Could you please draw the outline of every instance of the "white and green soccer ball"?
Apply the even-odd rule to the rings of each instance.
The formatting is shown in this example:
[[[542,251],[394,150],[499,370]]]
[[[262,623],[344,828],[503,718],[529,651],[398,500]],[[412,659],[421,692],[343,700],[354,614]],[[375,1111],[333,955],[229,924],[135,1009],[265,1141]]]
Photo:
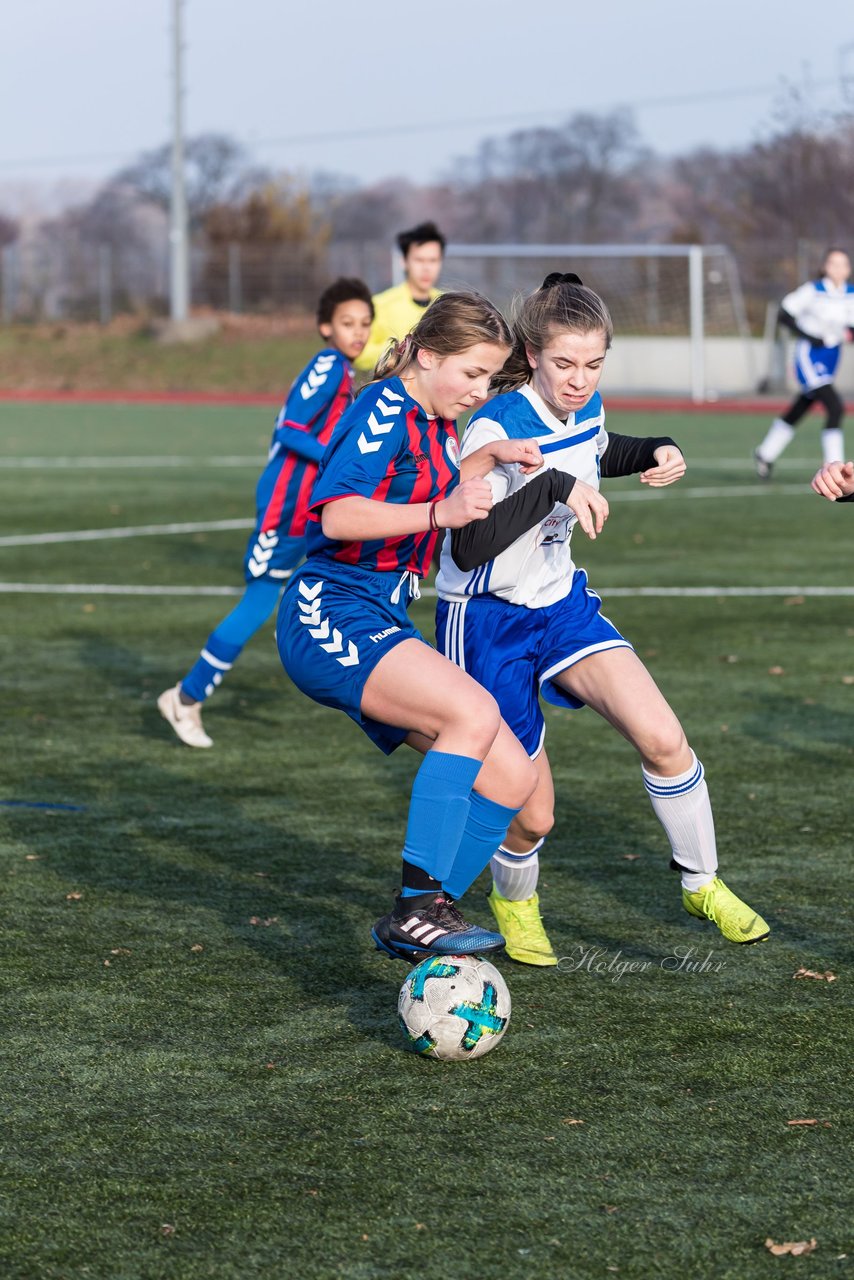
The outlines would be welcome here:
[[[504,1034],[510,1018],[511,1004],[509,991],[499,971],[488,961],[476,956],[432,956],[412,968],[401,988],[398,1003],[399,1021],[405,1037],[414,1051],[425,1056],[447,1061],[462,1061],[481,1057],[495,1047]]]

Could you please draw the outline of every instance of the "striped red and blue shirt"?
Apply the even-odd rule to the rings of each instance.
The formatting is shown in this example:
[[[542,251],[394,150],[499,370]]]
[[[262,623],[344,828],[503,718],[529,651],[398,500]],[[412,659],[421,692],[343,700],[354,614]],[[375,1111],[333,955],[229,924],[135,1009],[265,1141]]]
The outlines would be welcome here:
[[[264,533],[276,530],[284,537],[300,537],[305,534],[309,500],[319,465],[336,424],[353,400],[354,375],[351,364],[341,352],[334,348],[327,348],[317,354],[294,381],[275,423],[267,465],[258,482],[256,496],[259,530]]]
[[[307,555],[324,555],[335,560],[382,572],[407,571],[426,576],[438,533],[427,531],[364,542],[331,540],[322,533],[321,510],[326,503],[353,495],[402,505],[432,502],[446,497],[459,482],[459,450],[456,424],[451,420],[432,417],[409,395],[400,379],[395,377],[368,386],[342,418],[322,461],[310,501],[306,538]]]

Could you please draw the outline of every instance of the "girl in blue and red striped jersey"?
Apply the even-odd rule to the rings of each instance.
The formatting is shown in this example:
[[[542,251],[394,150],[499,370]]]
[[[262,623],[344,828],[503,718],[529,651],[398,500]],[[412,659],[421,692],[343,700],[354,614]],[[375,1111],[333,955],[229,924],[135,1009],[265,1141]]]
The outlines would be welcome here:
[[[158,699],[158,709],[184,743],[205,749],[213,745],[201,722],[201,707],[233,665],[248,639],[260,628],[276,608],[283,581],[305,554],[305,535],[309,496],[322,457],[337,423],[353,399],[353,361],[367,342],[374,313],[370,292],[362,280],[341,278],[328,287],[319,299],[317,313],[318,330],[327,343],[296,379],[276,420],[267,463],[256,488],[257,519],[244,556],[245,592],[239,604],[210,634],[194,666],[177,685],[166,690]]]
[[[460,468],[455,419],[485,400],[490,380],[510,353],[510,332],[493,305],[475,294],[449,293],[436,300],[409,336],[389,349],[376,368],[377,378],[345,414],[324,457],[310,501],[306,560],[291,580],[280,607],[277,632],[280,655],[288,675],[311,699],[345,711],[386,754],[405,742],[425,755],[413,784],[403,855],[402,889],[394,907],[371,931],[378,949],[410,961],[426,956],[499,950],[502,936],[467,923],[454,904],[487,862],[536,783],[535,768],[500,716],[495,699],[425,641],[408,618],[408,605],[429,568],[439,528],[455,528],[486,516],[493,500],[483,477],[500,459],[534,469],[542,463],[538,447],[530,441],[503,441],[472,454]]]

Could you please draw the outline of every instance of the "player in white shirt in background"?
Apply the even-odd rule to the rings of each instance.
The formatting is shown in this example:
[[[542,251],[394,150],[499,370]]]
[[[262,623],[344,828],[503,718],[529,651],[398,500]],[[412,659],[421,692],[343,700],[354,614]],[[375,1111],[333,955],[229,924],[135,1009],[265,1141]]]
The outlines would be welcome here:
[[[558,962],[541,922],[537,891],[539,851],[553,823],[554,789],[544,742],[545,726],[539,699],[570,709],[590,705],[639,751],[645,788],[671,845],[673,867],[681,872],[683,905],[690,914],[711,920],[731,942],[757,942],[769,934],[768,924],[718,879],[714,822],[703,771],[678,720],[630,644],[600,612],[599,597],[587,587],[587,575],[573,564],[570,539],[576,522],[591,539],[601,532],[609,507],[599,491],[599,477],[639,474],[642,483],[657,488],[678,480],[687,469],[680,450],[670,438],[637,439],[606,432],[598,384],[613,330],[603,301],[574,275],[553,274],[523,304],[514,323],[515,351],[491,385],[501,392],[476,413],[463,440],[463,456],[497,439],[530,439],[539,445],[545,465],[533,475],[513,464],[496,466],[488,475],[495,504],[486,519],[446,534],[438,577],[437,647],[494,694],[503,716],[536,764],[539,780],[534,794],[514,820],[492,863],[493,887],[489,900],[513,959],[546,966]]]
[[[814,404],[821,403],[827,417],[821,437],[824,463],[841,462],[845,456],[842,426],[844,403],[833,385],[840,358],[842,345],[854,339],[854,287],[849,282],[851,267],[849,255],[841,249],[831,247],[825,255],[821,279],[807,282],[783,298],[777,321],[793,332],[798,338],[795,349],[795,374],[801,390],[782,417],[776,418],[754,453],[754,465],[760,479],[769,479],[775,462],[793,438],[796,426]]]

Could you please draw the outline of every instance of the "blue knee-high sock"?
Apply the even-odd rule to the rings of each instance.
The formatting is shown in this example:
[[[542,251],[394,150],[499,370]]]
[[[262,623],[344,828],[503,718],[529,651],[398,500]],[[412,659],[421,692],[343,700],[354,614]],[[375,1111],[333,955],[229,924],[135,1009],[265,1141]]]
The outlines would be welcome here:
[[[509,826],[519,809],[505,806],[474,791],[471,796],[470,809],[465,829],[452,865],[443,880],[443,889],[450,897],[457,899],[461,897],[487,865],[505,837]]]
[[[275,580],[256,580],[248,585],[239,603],[218,625],[208,638],[198,660],[181,682],[181,691],[198,702],[204,701],[218,686],[239,655],[245,643],[263,624],[274,610],[281,588],[281,583]]]
[[[419,868],[440,884],[450,869],[466,826],[473,784],[482,766],[482,762],[473,758],[432,750],[426,754],[413,783],[403,855],[404,863]],[[404,897],[424,892],[424,885],[404,885],[402,892]]]

